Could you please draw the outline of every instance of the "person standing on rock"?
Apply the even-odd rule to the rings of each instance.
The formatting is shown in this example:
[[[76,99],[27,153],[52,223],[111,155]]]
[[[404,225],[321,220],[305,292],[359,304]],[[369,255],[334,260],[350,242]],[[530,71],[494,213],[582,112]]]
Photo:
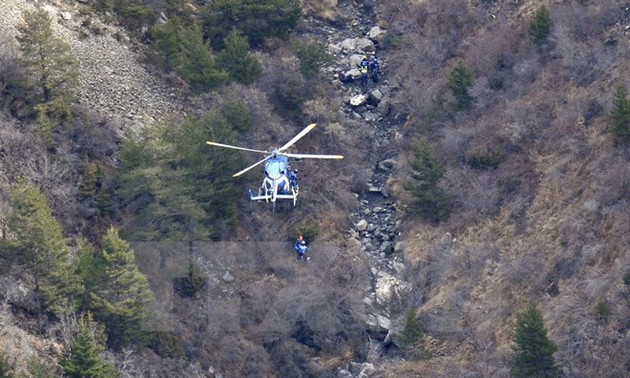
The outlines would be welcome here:
[[[356,65],[358,66],[361,76],[361,84],[363,87],[367,87],[368,82],[369,74],[370,61],[366,55],[365,54],[362,58],[361,62]]]
[[[370,60],[369,65],[369,71],[372,79],[375,84],[378,80],[378,76],[380,73],[380,61],[378,57],[377,57],[375,53]]]

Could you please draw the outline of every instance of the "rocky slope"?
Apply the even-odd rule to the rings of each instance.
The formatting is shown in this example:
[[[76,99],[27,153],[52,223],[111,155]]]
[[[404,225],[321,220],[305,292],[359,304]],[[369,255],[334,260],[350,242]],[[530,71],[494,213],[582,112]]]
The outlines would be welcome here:
[[[60,37],[70,44],[72,51],[80,62],[80,82],[77,94],[82,104],[115,120],[123,126],[159,119],[166,115],[183,114],[184,110],[183,99],[177,91],[167,85],[150,72],[147,66],[142,64],[143,58],[143,48],[134,44],[123,29],[101,22],[84,9],[85,5],[75,2],[53,1],[46,3],[15,0],[7,0],[0,3],[0,28],[7,37],[15,35],[17,25],[22,19],[22,13],[26,10],[33,10],[37,6],[47,10],[53,19],[53,26]]]

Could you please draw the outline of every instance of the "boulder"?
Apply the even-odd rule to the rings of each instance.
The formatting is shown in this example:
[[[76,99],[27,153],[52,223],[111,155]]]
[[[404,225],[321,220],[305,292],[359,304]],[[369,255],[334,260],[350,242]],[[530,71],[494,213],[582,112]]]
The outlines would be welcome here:
[[[378,89],[374,89],[376,90],[371,91],[369,95],[369,97],[370,101],[374,104],[376,104],[380,103],[380,102],[384,96],[382,92]]]
[[[373,41],[368,38],[357,38],[355,41],[355,51],[366,53],[372,52],[375,51],[375,46]]]
[[[380,118],[380,114],[373,112],[368,112],[364,114],[363,118],[368,122],[372,122],[377,120]]]
[[[359,378],[367,378],[371,377],[376,373],[376,369],[373,364],[365,362],[361,366],[361,368],[359,374]]]
[[[356,51],[356,39],[352,38],[347,38],[342,41],[339,45],[342,50],[351,52]]]
[[[391,111],[391,103],[389,99],[389,97],[383,97],[378,103],[377,107],[377,111],[384,117],[388,115]]]
[[[379,43],[383,41],[387,33],[387,31],[378,26],[374,26],[368,31],[367,36],[369,39],[375,42]]]
[[[382,243],[380,248],[379,251],[388,255],[392,254],[394,252],[394,248],[391,242],[387,241],[383,243]]]
[[[397,161],[393,159],[386,159],[379,162],[378,165],[379,170],[385,172],[389,172],[393,171],[396,167],[397,165]]]
[[[228,271],[226,271],[222,278],[225,282],[229,283],[234,281],[235,279],[233,275]]]
[[[353,106],[359,106],[364,104],[367,100],[367,96],[366,96],[362,94],[358,94],[350,99],[350,104]]]
[[[367,220],[363,219],[361,219],[355,226],[356,230],[360,232],[363,231],[365,231],[367,228],[368,224]]]

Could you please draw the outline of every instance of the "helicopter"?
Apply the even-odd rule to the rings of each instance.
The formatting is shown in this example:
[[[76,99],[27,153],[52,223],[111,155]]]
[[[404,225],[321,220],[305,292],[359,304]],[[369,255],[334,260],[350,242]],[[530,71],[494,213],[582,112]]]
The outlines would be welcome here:
[[[290,170],[288,158],[305,159],[311,158],[316,159],[343,159],[343,155],[301,154],[284,152],[314,128],[317,124],[313,123],[305,128],[288,142],[280,147],[269,151],[240,147],[209,141],[205,143],[214,146],[260,153],[267,155],[265,158],[234,174],[233,177],[237,177],[264,163],[265,176],[256,196],[250,188],[249,193],[250,201],[260,201],[271,202],[273,210],[278,199],[285,200],[293,200],[293,206],[296,206],[299,192],[299,186],[297,182],[297,170]]]

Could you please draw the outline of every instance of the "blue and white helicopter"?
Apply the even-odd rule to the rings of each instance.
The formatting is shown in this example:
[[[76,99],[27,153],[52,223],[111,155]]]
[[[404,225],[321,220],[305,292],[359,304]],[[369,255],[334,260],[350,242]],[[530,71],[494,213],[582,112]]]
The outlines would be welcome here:
[[[265,176],[256,196],[250,189],[249,192],[251,201],[259,201],[264,200],[272,203],[273,210],[277,199],[293,200],[293,206],[297,205],[297,197],[299,193],[297,170],[289,170],[288,158],[293,158],[302,159],[306,158],[321,159],[344,159],[341,155],[300,154],[283,152],[316,127],[315,123],[309,125],[287,143],[281,147],[270,151],[266,151],[235,146],[208,141],[205,143],[215,146],[240,150],[267,154],[265,158],[246,168],[234,174],[233,177],[237,177],[265,162]]]

